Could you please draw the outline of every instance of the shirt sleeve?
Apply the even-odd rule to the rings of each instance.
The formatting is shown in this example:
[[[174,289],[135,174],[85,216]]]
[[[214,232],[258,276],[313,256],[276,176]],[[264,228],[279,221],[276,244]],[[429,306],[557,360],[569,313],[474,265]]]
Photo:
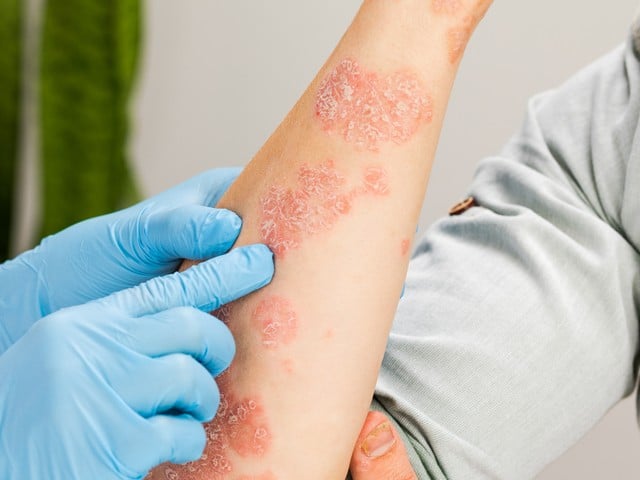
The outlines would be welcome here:
[[[628,42],[584,70],[557,89],[534,97],[529,103],[524,124],[499,155],[480,161],[469,192],[476,204],[461,214],[440,219],[424,234],[410,263],[405,295],[401,300],[379,378],[373,407],[387,412],[401,431],[415,469],[420,479],[530,479],[589,431],[612,406],[633,391],[638,367],[638,308],[640,304],[640,155],[640,64],[635,54],[640,34],[633,33]]]

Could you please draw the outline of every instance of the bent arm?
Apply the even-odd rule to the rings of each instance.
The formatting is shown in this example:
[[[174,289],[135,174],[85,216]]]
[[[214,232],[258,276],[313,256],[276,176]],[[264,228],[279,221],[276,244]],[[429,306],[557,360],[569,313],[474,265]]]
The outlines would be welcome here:
[[[202,461],[183,468],[161,465],[152,478],[202,478],[279,479],[298,478],[302,471],[307,479],[344,478],[354,444],[367,411],[406,271],[409,251],[455,73],[464,44],[490,2],[404,0],[400,1],[365,1],[348,32],[304,95],[218,205],[238,212],[245,221],[237,246],[258,241],[267,243],[276,255],[276,275],[271,286],[221,312],[238,340],[237,359],[221,380],[223,399],[217,419],[208,427],[209,443]]]
[[[634,390],[638,367],[638,273],[640,269],[639,203],[637,197],[640,163],[633,153],[639,148],[640,74],[638,54],[630,41],[582,71],[560,87],[532,98],[522,128],[498,155],[484,159],[479,165],[469,192],[478,204],[462,215],[440,219],[424,235],[409,266],[406,293],[399,306],[376,391],[376,408],[383,408],[399,426],[419,478],[528,479],[536,475],[593,427],[611,407]]]

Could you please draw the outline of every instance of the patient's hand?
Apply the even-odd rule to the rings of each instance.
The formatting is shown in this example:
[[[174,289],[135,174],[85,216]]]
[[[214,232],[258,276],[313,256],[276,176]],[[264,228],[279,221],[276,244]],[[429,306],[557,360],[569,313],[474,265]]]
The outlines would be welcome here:
[[[417,480],[416,475],[412,468],[404,445],[394,427],[382,412],[370,411],[366,419],[352,455],[350,470],[353,480]]]

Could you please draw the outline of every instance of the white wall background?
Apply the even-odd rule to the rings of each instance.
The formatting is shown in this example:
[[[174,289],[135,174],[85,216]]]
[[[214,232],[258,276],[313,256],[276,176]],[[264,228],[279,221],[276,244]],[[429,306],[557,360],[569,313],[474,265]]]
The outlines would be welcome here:
[[[359,0],[325,0],[319,3],[296,0],[193,0],[183,1],[155,0],[147,2],[146,52],[135,108],[135,133],[131,149],[144,193],[154,194],[205,169],[225,165],[242,165],[252,157],[297,99],[336,44],[360,4]],[[617,0],[613,2],[587,2],[583,0],[497,0],[471,43],[461,69],[451,103],[422,216],[422,228],[440,216],[464,194],[477,160],[496,151],[519,126],[528,96],[558,84],[570,74],[624,40],[638,0]],[[633,401],[629,398],[613,410],[582,442],[544,471],[540,480],[640,479],[640,435],[637,428]],[[33,195],[25,195],[26,209],[33,209]],[[25,185],[34,185],[29,179],[31,169],[26,169]]]

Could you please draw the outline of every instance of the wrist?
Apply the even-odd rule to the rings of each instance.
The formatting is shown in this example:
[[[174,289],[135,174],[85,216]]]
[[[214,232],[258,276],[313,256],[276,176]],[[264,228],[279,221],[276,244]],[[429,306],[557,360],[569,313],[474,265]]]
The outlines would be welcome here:
[[[354,56],[372,67],[383,67],[392,65],[396,68],[411,68],[429,81],[438,81],[434,77],[445,77],[452,81],[467,44],[479,23],[492,3],[491,0],[364,0],[358,14],[336,50],[335,56]]]

